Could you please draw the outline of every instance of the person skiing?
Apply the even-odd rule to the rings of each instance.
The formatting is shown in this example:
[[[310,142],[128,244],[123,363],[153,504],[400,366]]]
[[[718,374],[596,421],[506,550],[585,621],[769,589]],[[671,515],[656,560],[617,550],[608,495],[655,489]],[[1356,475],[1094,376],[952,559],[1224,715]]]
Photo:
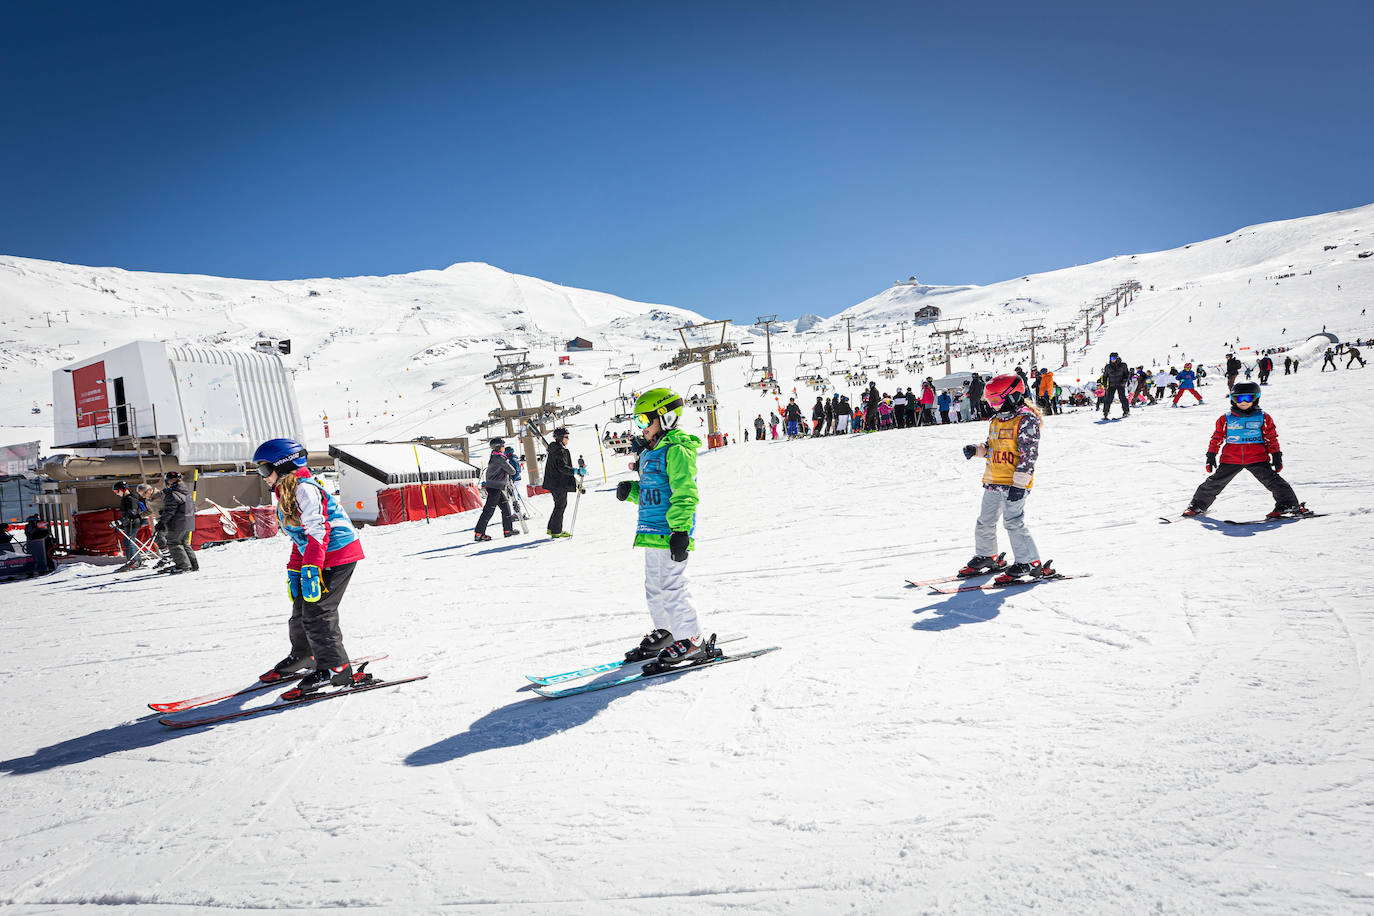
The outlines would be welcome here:
[[[1259,374],[1259,382],[1262,386],[1268,384],[1268,379],[1274,368],[1274,362],[1270,356],[1266,354],[1258,361],[1257,366]]]
[[[1265,516],[1269,518],[1290,517],[1312,514],[1299,501],[1291,486],[1280,475],[1283,465],[1283,456],[1274,421],[1270,415],[1259,409],[1261,389],[1257,382],[1237,382],[1230,395],[1231,409],[1217,420],[1206,451],[1206,468],[1210,475],[1197,489],[1189,505],[1182,514],[1187,518],[1204,513],[1236,475],[1246,469],[1274,496],[1275,508]]]
[[[158,526],[164,533],[169,553],[174,563],[173,567],[165,571],[169,574],[178,574],[199,571],[199,563],[191,543],[194,527],[195,512],[191,493],[184,483],[182,474],[177,471],[167,471],[164,476],[166,486],[163,492],[163,505],[159,518]]]
[[[963,450],[966,460],[976,455],[986,457],[986,467],[982,480],[984,490],[980,512],[975,527],[975,555],[958,573],[962,578],[997,571],[997,522],[1001,519],[1012,548],[1014,563],[1003,570],[994,581],[1001,585],[1054,576],[1054,569],[1042,564],[1035,543],[1025,525],[1026,496],[1032,486],[1041,432],[1041,413],[1034,403],[1027,400],[1027,385],[1017,374],[1003,374],[988,380],[983,396],[993,411],[987,438],[983,443],[966,445]]]
[[[566,538],[572,536],[563,530],[563,519],[569,493],[581,489],[572,462],[568,444],[571,435],[565,426],[554,429],[548,448],[542,487],[550,492],[553,499],[553,508],[547,524],[547,532],[551,539]]]
[[[754,422],[755,438],[756,441],[763,440],[764,436],[765,426],[766,425],[761,413],[756,418]]]
[[[635,422],[642,430],[648,446],[641,457],[640,480],[618,482],[615,497],[638,505],[638,518],[634,546],[645,548],[645,595],[654,629],[644,636],[639,645],[626,653],[627,661],[655,659],[661,665],[672,665],[695,658],[703,653],[702,628],[690,595],[686,566],[689,552],[694,549],[692,536],[698,499],[695,462],[702,440],[678,428],[683,406],[682,398],[668,388],[653,388],[640,396],[635,405]]]
[[[836,408],[838,404],[838,394],[834,394],[830,399],[826,399],[824,403],[824,435],[831,436],[835,434],[836,418]]]
[[[818,396],[812,410],[812,430],[811,437],[821,437],[824,433],[825,409],[824,400],[821,396]]]
[[[778,427],[781,421],[777,414],[770,410],[770,415],[769,422],[771,434],[771,439],[776,440],[778,437]]]
[[[1122,360],[1117,352],[1112,352],[1103,370],[1103,381],[1105,385],[1105,394],[1103,400],[1103,419],[1109,419],[1114,394],[1120,401],[1123,418],[1129,416],[1130,406],[1126,389],[1129,383],[1131,371],[1129,365]]]
[[[308,452],[302,444],[286,437],[263,441],[252,457],[258,473],[277,496],[277,514],[281,529],[293,544],[287,565],[288,592],[293,608],[288,622],[289,654],[259,678],[266,683],[299,677],[297,684],[281,695],[283,699],[298,699],[328,687],[345,688],[366,682],[371,676],[353,672],[342,638],[337,611],[359,560],[365,559],[361,542],[346,512],[324,484],[307,469]]]
[[[1346,352],[1349,357],[1346,367],[1348,369],[1352,368],[1352,364],[1358,360],[1361,368],[1365,367],[1366,363],[1361,356],[1359,349],[1353,346],[1348,346]]]
[[[507,496],[508,485],[519,473],[518,465],[511,461],[503,452],[504,440],[498,437],[491,440],[491,453],[481,486],[486,491],[484,504],[475,527],[474,540],[479,542],[492,540],[485,532],[486,526],[496,509],[500,508],[504,537],[515,536],[513,511]]]
[[[1326,371],[1328,364],[1334,372],[1338,368],[1335,363],[1335,352],[1331,347],[1327,347],[1324,354],[1324,360],[1320,370],[1322,372]]]
[[[836,408],[838,432],[842,434],[848,434],[850,429],[852,410],[848,397],[841,395],[840,400]]]
[[[863,428],[865,432],[876,432],[879,412],[878,408],[881,397],[875,382],[871,382],[866,393],[866,402],[864,406],[864,423]]]
[[[948,389],[942,389],[937,398],[937,403],[941,424],[947,424],[951,423],[949,414],[953,401],[950,393]]]
[[[1172,401],[1172,406],[1177,407],[1179,401],[1185,392],[1193,395],[1200,405],[1204,401],[1196,389],[1197,374],[1193,371],[1191,362],[1185,364],[1184,369],[1176,374],[1177,390]]]
[[[1052,398],[1055,385],[1053,372],[1049,369],[1043,369],[1039,375],[1037,387],[1037,402],[1044,413],[1052,413]]]

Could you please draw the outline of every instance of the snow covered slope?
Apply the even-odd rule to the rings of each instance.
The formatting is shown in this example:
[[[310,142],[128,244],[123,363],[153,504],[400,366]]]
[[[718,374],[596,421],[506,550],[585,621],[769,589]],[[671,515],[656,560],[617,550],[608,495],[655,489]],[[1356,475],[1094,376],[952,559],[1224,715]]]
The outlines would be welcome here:
[[[632,516],[597,474],[570,540],[471,542],[473,514],[362,532],[366,552],[341,613],[352,653],[390,652],[379,675],[430,673],[428,681],[211,728],[176,733],[153,722],[144,704],[246,682],[285,652],[284,541],[244,543],[203,551],[201,574],[100,587],[77,565],[46,579],[6,586],[0,687],[6,736],[0,759],[0,907],[20,915],[135,905],[179,912],[368,907],[386,912],[617,913],[742,911],[764,913],[1356,913],[1374,899],[1374,614],[1358,559],[1374,548],[1374,454],[1335,445],[1351,433],[1347,405],[1367,397],[1374,371],[1319,373],[1312,367],[1266,388],[1298,494],[1330,516],[1240,529],[1202,520],[1161,526],[1155,516],[1181,509],[1203,475],[1201,454],[1221,397],[1213,384],[1204,407],[1137,409],[1129,420],[1101,426],[1090,411],[1049,419],[1027,518],[1044,554],[1087,578],[1023,590],[942,597],[902,586],[905,578],[944,574],[968,558],[980,468],[959,452],[983,427],[953,426],[812,441],[751,443],[702,454],[693,591],[709,628],[782,651],[735,665],[557,702],[529,696],[521,677],[615,657],[648,628]],[[1270,504],[1244,476],[1216,504],[1217,518],[1257,518]],[[571,447],[596,454],[580,431]]]

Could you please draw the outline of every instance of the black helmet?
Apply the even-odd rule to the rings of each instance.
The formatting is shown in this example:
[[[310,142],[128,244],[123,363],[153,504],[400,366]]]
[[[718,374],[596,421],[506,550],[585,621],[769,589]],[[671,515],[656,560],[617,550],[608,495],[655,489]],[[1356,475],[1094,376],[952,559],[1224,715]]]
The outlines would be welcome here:
[[[117,481],[112,485],[112,489],[117,492],[123,490],[128,490],[128,485],[123,481]]]
[[[170,470],[165,473],[165,481],[170,484],[181,481],[183,476],[180,471]]]
[[[1258,383],[1251,381],[1243,381],[1235,384],[1230,393],[1230,397],[1232,404],[1238,407],[1237,398],[1241,396],[1251,396],[1247,410],[1258,405],[1261,394],[1261,388]]]
[[[490,440],[490,447],[494,449],[501,449],[504,445],[504,441],[501,437],[496,437]]]
[[[560,427],[553,429],[552,438],[556,440],[569,436],[569,430],[565,427]]]

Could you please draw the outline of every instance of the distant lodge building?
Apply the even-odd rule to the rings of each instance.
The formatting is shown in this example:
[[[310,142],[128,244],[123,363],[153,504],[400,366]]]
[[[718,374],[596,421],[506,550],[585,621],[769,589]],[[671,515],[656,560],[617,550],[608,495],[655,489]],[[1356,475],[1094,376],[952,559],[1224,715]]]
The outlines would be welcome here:
[[[941,314],[941,310],[935,306],[932,305],[923,307],[915,312],[914,319],[917,323],[938,320]]]
[[[592,342],[586,339],[580,337],[576,337],[566,343],[566,351],[571,352],[590,351],[594,349]]]

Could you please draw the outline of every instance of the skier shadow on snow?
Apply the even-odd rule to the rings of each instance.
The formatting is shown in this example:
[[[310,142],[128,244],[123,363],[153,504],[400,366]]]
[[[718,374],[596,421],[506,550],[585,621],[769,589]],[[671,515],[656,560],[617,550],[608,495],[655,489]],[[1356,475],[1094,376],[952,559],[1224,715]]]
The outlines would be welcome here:
[[[1012,592],[1020,590],[1013,587],[1004,590],[967,592],[946,596],[935,603],[914,609],[913,614],[932,609],[935,616],[921,618],[912,624],[912,630],[931,632],[947,631],[964,625],[989,622],[1000,615],[1002,605]]]
[[[1222,520],[1206,516],[1197,516],[1190,520],[1212,531],[1217,532],[1229,537],[1250,537],[1263,532],[1270,531],[1283,526],[1294,519],[1276,519],[1271,522],[1264,522],[1243,525],[1229,524]]]
[[[168,728],[158,723],[159,714],[154,713],[136,720],[69,739],[36,750],[30,755],[0,761],[0,773],[19,775],[43,772],[70,765],[84,763],[104,756],[156,746],[166,741],[205,731],[201,729],[176,730]]]
[[[447,763],[475,754],[503,748],[515,747],[544,739],[588,722],[618,698],[653,684],[656,679],[568,698],[555,700],[539,698],[520,700],[490,712],[470,724],[467,730],[411,752],[403,761],[406,766],[424,766]]]

